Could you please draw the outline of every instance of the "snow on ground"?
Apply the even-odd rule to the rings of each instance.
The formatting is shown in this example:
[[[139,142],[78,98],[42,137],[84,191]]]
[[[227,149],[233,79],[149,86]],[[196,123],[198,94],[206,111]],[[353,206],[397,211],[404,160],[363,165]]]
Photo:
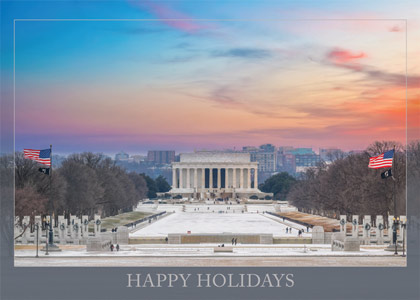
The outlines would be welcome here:
[[[297,237],[298,229],[303,229],[304,227],[290,222],[286,225],[281,223],[281,219],[275,220],[270,218],[264,214],[248,213],[185,213],[179,212],[166,217],[150,225],[131,234],[130,237],[153,236],[153,237],[166,236],[170,233],[186,233],[190,230],[192,234],[214,233],[218,234],[223,233],[246,233],[250,234],[257,233],[272,233],[274,237]],[[290,233],[286,234],[286,227],[293,226],[294,230]],[[311,236],[311,233],[304,233],[303,236]]]
[[[190,257],[194,256],[196,257],[203,256],[207,257],[220,256],[247,257],[261,257],[266,256],[270,257],[277,256],[393,256],[393,252],[386,251],[382,248],[374,247],[363,247],[360,252],[331,251],[330,245],[284,245],[280,246],[266,245],[242,245],[234,246],[232,253],[226,253],[214,252],[213,248],[218,244],[203,244],[199,246],[195,245],[122,245],[120,251],[87,252],[84,248],[76,250],[64,250],[60,252],[50,252],[49,258],[55,257],[59,258],[70,257],[95,257],[99,256],[106,257],[140,257]],[[18,250],[14,252],[16,257],[31,257],[35,256],[35,250]],[[40,251],[38,255],[45,257],[44,252]]]

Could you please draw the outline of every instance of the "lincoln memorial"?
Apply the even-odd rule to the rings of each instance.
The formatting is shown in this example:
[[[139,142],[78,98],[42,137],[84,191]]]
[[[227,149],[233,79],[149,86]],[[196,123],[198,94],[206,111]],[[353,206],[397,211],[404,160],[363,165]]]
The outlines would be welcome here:
[[[248,197],[252,195],[256,195],[260,197],[271,194],[262,193],[258,188],[258,162],[251,162],[250,153],[238,153],[208,152],[185,153],[180,153],[180,162],[172,162],[172,168],[173,184],[170,192],[173,196],[178,194],[183,196],[204,199],[218,197],[225,198]]]

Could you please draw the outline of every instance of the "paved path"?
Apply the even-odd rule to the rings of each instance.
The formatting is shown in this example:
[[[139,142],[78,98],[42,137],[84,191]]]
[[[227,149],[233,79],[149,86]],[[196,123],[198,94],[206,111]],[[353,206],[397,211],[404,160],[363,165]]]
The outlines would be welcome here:
[[[215,267],[222,267],[226,266],[239,267],[255,266],[268,267],[281,267],[285,266],[300,267],[340,267],[344,266],[361,267],[399,267],[406,266],[406,258],[401,256],[373,257],[318,257],[262,257],[258,258],[254,257],[157,257],[67,257],[64,258],[54,257],[26,258],[20,257],[15,257],[15,266],[19,267],[40,266],[51,267],[58,266],[85,267],[144,267],[149,266],[172,267],[206,267],[210,266]]]

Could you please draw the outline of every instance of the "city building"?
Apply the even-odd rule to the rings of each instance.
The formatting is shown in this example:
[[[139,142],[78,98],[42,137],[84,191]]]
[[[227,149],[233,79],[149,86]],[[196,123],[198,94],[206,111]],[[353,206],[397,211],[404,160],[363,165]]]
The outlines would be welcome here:
[[[157,150],[150,150],[152,151],[148,151],[147,156],[148,161],[153,162],[157,164],[170,164],[175,161],[175,151],[171,150],[163,150],[165,151]]]
[[[127,161],[129,158],[129,154],[126,153],[122,151],[120,152],[115,155],[115,160],[118,161]]]

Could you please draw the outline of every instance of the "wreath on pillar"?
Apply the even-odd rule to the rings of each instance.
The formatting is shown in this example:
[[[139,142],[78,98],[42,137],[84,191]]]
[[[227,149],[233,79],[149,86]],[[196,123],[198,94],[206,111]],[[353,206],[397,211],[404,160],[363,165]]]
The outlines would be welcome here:
[[[63,222],[60,226],[60,228],[63,232],[65,230],[65,226]]]
[[[83,225],[88,225],[89,222],[88,219],[85,219],[83,223],[85,224]]]
[[[77,231],[79,226],[78,225],[77,223],[73,225],[73,229],[76,231]]]
[[[366,229],[364,230],[370,230],[371,229],[371,225],[367,223],[367,225],[366,223],[364,228]]]
[[[341,219],[340,222],[341,225],[345,225],[346,221],[343,219]]]
[[[96,220],[96,225],[100,225],[101,224],[101,220],[99,219]]]
[[[352,222],[352,223],[355,227],[358,223],[358,222],[355,218]]]
[[[380,230],[383,230],[384,228],[384,226],[381,222],[378,226],[379,231]]]

